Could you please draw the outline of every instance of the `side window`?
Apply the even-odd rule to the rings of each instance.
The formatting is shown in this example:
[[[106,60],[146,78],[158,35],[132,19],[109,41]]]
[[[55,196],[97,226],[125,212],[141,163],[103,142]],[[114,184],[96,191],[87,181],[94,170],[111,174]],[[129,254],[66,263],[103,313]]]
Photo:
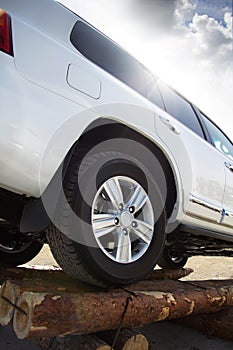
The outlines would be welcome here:
[[[212,122],[204,115],[200,113],[204,123],[206,127],[211,140],[216,149],[217,149],[221,152],[226,156],[228,156],[232,161],[233,159],[233,145],[231,142],[223,132]]]
[[[202,128],[198,119],[190,103],[183,98],[177,93],[173,90],[164,84],[160,82],[160,87],[163,97],[165,105],[166,111],[182,123],[201,137],[204,138],[204,136]]]
[[[73,28],[70,38],[71,42],[79,52],[85,56],[88,59],[115,77],[160,107],[164,109],[162,98],[156,82],[152,74],[140,63],[133,57],[112,41],[89,25],[81,21],[77,21]]]
[[[108,38],[96,30],[82,21],[77,21],[73,28],[70,39],[75,48],[87,58],[94,63],[138,92],[145,96],[146,92],[145,89],[144,72],[140,63]]]
[[[145,69],[144,72],[145,86],[147,95],[146,97],[153,103],[162,109],[165,109],[161,94],[159,89],[158,86],[157,82],[155,78],[151,73],[151,72]]]

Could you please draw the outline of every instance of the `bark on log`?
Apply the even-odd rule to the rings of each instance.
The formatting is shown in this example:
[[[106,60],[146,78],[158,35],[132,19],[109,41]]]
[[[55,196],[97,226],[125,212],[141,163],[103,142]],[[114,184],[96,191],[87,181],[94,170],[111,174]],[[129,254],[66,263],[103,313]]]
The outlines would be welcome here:
[[[176,270],[172,270],[158,269],[154,270],[147,276],[146,280],[166,280],[168,279],[173,280],[177,280],[181,278],[185,277],[191,274],[194,270],[190,268],[183,268]]]
[[[3,283],[0,292],[4,298],[0,297],[0,325],[5,326],[9,325],[12,322],[16,303],[21,293],[26,292],[53,293],[69,292],[76,293],[96,292],[104,290],[101,288],[89,285],[79,281],[69,278],[62,272],[57,270],[55,275],[53,271],[43,271],[36,272],[34,277],[33,271],[26,271],[29,269],[23,269],[18,272],[13,269],[13,276],[18,273],[22,276],[27,276],[20,280],[8,280]],[[176,281],[171,281],[165,280],[163,281],[141,281],[129,287],[129,290],[156,290],[163,291],[168,289],[173,290],[178,286]],[[114,288],[109,291],[117,291]]]
[[[51,292],[76,292],[80,293],[101,291],[102,289],[98,287],[92,286],[84,283],[80,281],[74,280],[65,275],[63,272],[59,271],[55,274],[54,273],[50,274],[50,270],[45,273],[36,273],[36,277],[31,278],[31,272],[26,271],[26,275],[28,277],[21,280],[8,280],[4,282],[0,288],[0,325],[5,326],[9,325],[12,321],[15,308],[14,306],[16,303],[21,293],[26,291],[50,293]],[[42,278],[38,278],[39,275]]]
[[[4,267],[0,266],[0,285],[7,280],[32,280],[34,281],[38,279],[47,282],[54,282],[58,281],[63,284],[65,283],[69,283],[74,280],[67,276],[63,271],[59,269],[55,269],[51,267],[51,269],[38,269],[31,267],[32,268],[18,267],[17,268],[11,267]],[[154,270],[147,276],[146,280],[159,280],[168,279],[177,280],[183,277],[187,276],[193,272],[193,270],[189,268],[184,268],[177,270],[168,270],[158,269]],[[81,287],[85,287],[86,284],[78,281]]]
[[[213,314],[207,314],[193,315],[182,319],[177,321],[180,324],[186,325],[195,328],[208,335],[213,336],[224,339],[233,340],[233,307],[229,307],[219,311]]]
[[[60,289],[66,291],[76,292],[77,291],[81,292],[92,291],[98,291],[103,290],[99,287],[96,287],[75,279],[73,279],[66,275],[63,271],[59,270],[39,270],[32,268],[6,268],[0,267],[0,284],[4,283],[6,280],[10,280],[21,286],[25,285],[25,290],[28,291],[31,285],[31,291],[37,291],[43,290],[44,292],[46,287],[48,292],[50,290]]]
[[[17,303],[17,307],[23,311],[15,310],[13,325],[16,334],[20,339],[42,337],[49,337],[74,333],[85,334],[111,329],[117,329],[124,312],[126,313],[122,322],[122,327],[126,328],[131,327],[139,327],[149,323],[166,319],[172,319],[181,318],[193,314],[198,314],[206,312],[215,312],[227,305],[233,305],[233,286],[206,289],[187,286],[184,283],[172,281],[177,287],[168,292],[168,289],[161,291],[155,289],[150,291],[134,290],[134,292],[120,291],[116,292],[84,293],[86,294],[74,293],[32,293],[26,292],[22,293]],[[154,284],[158,286],[159,281]]]
[[[8,267],[0,266],[0,284],[9,279],[17,279],[15,280],[30,279],[43,278],[44,275],[48,275],[50,279],[52,275],[58,275],[59,277],[64,275],[64,278],[70,278],[64,274],[62,270],[51,267],[51,269],[37,269],[33,267],[28,268],[22,267]]]
[[[71,292],[83,292],[100,291],[101,289],[76,280],[73,280],[60,270],[56,269],[50,269],[40,270],[33,268],[12,268],[0,267],[0,283],[3,283],[1,289],[4,293],[3,298],[0,298],[0,325],[6,326],[10,324],[12,320],[14,311],[14,306],[20,294],[25,291],[44,292],[64,291]],[[176,279],[186,276],[192,272],[192,269],[168,270],[156,269],[146,278],[149,280]],[[10,303],[5,300],[6,297]]]
[[[187,283],[191,285],[203,288],[216,287],[220,287],[228,285],[233,285],[233,279],[227,279],[225,280],[204,280],[198,281],[200,280],[189,281],[185,281],[185,283]]]
[[[10,324],[13,318],[14,309],[14,305],[22,292],[27,291],[50,293],[53,292],[77,292],[81,293],[88,292],[95,292],[103,289],[96,287],[68,278],[63,272],[58,271],[54,274],[55,271],[35,271],[35,275],[33,270],[23,269],[19,268],[20,272],[17,271],[17,269],[13,269],[13,276],[24,276],[23,280],[13,280],[4,282],[0,290],[0,295],[2,294],[3,298],[0,298],[0,325],[5,326]],[[164,280],[159,281],[141,281],[125,288],[125,290],[144,290],[151,291],[155,290],[159,291],[170,290],[175,290],[181,285],[176,283],[178,281]],[[233,280],[211,280],[209,281],[193,281],[185,282],[186,287],[193,288],[193,286],[208,287],[220,287],[229,284],[233,284]],[[155,277],[161,277],[160,272],[163,270],[157,270],[160,274],[155,274]],[[6,301],[7,298],[9,302]]]

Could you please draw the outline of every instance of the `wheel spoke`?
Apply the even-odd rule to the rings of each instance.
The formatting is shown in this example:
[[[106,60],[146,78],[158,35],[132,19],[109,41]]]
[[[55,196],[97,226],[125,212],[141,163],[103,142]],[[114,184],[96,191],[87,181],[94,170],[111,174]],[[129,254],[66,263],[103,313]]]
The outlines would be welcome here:
[[[122,229],[118,234],[118,243],[116,257],[116,261],[121,262],[131,262],[132,258],[131,243],[130,237],[127,233],[127,235],[123,234]]]
[[[134,228],[133,231],[136,236],[141,239],[147,244],[149,245],[151,241],[153,232],[153,226],[147,223],[140,220],[135,220],[137,227]]]
[[[123,195],[121,187],[117,178],[113,178],[109,180],[104,184],[104,188],[108,195],[110,200],[115,208],[118,210],[119,208],[119,204],[123,204],[124,203],[123,199]]]
[[[135,212],[137,212],[141,209],[142,209],[146,202],[147,202],[148,198],[147,194],[145,192],[140,185],[137,185],[134,190],[134,192],[127,204],[127,207],[133,207],[135,208]]]
[[[116,229],[116,226],[114,221],[116,217],[114,214],[94,214],[92,220],[93,227],[94,231],[96,237],[99,238],[111,232],[115,229]]]
[[[144,255],[152,240],[154,229],[154,217],[153,210],[150,199],[143,187],[138,182],[131,178],[126,176],[115,176],[106,180],[101,186],[95,196],[92,206],[92,225],[93,233],[97,242],[98,246],[107,257],[120,264],[129,264],[139,259]]]

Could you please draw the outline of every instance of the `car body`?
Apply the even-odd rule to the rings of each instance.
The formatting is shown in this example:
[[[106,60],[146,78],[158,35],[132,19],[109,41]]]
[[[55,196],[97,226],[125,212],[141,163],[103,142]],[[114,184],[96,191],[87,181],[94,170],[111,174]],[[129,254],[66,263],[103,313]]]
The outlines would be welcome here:
[[[9,226],[15,237],[24,237],[24,241],[43,240],[43,233],[51,223],[60,192],[59,187],[53,186],[59,176],[65,177],[72,165],[74,155],[89,145],[88,152],[103,142],[107,151],[109,141],[114,140],[112,151],[117,152],[116,140],[134,141],[154,154],[164,173],[165,193],[163,197],[166,214],[166,247],[172,246],[171,262],[176,268],[176,250],[188,256],[199,252],[191,249],[188,242],[205,242],[206,247],[214,245],[213,254],[231,249],[233,245],[233,147],[231,142],[221,130],[195,106],[173,89],[162,82],[124,50],[80,17],[57,2],[50,0],[30,0],[10,1],[0,0],[0,21],[2,41],[0,55],[0,126],[0,165],[0,198],[0,215],[4,227]],[[122,186],[125,180],[132,188],[141,182],[130,182],[130,176],[116,172],[115,181]],[[123,210],[118,216],[122,227],[127,227],[127,219],[132,225],[134,220]],[[9,254],[15,251],[5,237],[0,247],[9,249]],[[187,237],[174,249],[178,237]],[[132,274],[123,281],[138,279]],[[126,261],[114,261],[125,267]],[[132,151],[129,156],[128,163],[132,162]],[[124,153],[123,147],[119,145],[119,152]],[[148,216],[150,202],[144,216]],[[213,242],[221,242],[220,249]],[[53,246],[54,236],[49,241]],[[143,254],[134,259],[139,261]],[[208,249],[204,249],[203,254],[207,254]]]

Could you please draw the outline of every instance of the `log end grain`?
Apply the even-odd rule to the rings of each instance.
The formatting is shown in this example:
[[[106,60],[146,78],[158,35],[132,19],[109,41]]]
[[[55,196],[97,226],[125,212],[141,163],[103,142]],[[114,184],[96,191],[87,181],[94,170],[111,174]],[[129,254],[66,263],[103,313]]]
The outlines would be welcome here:
[[[36,333],[38,332],[43,335],[43,330],[46,331],[47,327],[45,326],[41,327],[37,327],[33,325],[33,315],[34,307],[39,304],[44,300],[45,294],[40,293],[23,292],[19,298],[17,304],[17,308],[15,311],[13,321],[13,328],[16,335],[20,339],[24,339],[30,337],[32,332],[36,338]]]
[[[149,349],[149,345],[147,340],[145,336],[141,334],[139,334],[137,335],[132,337],[128,340],[127,341],[123,347],[122,350],[147,350]]]
[[[9,281],[7,281],[2,284],[0,291],[0,323],[2,326],[6,326],[12,323],[15,308],[13,307],[16,303],[18,296],[17,288]]]

